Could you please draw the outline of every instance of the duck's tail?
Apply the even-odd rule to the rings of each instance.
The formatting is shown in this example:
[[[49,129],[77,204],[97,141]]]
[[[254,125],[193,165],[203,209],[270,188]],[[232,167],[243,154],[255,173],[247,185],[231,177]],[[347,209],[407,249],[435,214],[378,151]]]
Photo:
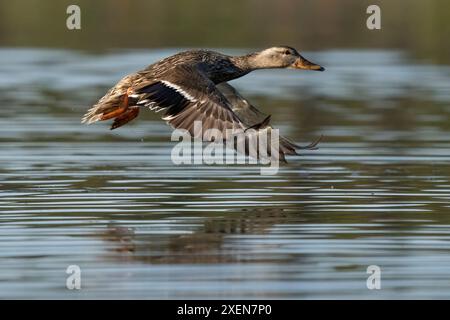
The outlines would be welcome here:
[[[109,92],[87,111],[82,118],[82,123],[89,124],[99,121],[114,119],[111,129],[112,130],[124,125],[137,117],[139,113],[139,107],[135,106],[129,97],[129,91],[123,94],[113,95]]]

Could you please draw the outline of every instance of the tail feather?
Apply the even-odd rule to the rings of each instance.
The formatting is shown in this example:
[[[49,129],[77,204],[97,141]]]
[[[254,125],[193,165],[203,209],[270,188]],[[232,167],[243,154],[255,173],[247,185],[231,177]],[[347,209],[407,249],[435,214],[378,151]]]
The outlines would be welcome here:
[[[94,108],[90,108],[82,118],[81,123],[86,124],[90,124],[99,121],[103,115],[103,113],[97,113],[97,110]]]
[[[139,107],[129,104],[134,104],[135,101],[133,99],[129,98],[128,94],[121,94],[112,96],[106,95],[96,104],[88,110],[82,118],[81,122],[86,124],[90,124],[98,121],[102,121],[111,119],[115,119],[111,127],[111,129],[117,128],[129,122],[138,116],[139,112]]]
[[[102,101],[102,99],[96,104],[89,109],[84,115],[81,122],[86,124],[90,124],[98,121],[105,120],[104,116],[115,112],[119,109],[123,108],[122,104],[123,102],[123,95],[110,98],[106,101]]]

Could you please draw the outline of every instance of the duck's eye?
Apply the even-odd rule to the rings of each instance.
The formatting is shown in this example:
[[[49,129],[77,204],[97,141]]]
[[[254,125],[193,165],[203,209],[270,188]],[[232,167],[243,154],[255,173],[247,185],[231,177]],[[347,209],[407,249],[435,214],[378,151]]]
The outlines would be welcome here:
[[[282,53],[285,55],[289,55],[290,53],[290,51],[288,50],[286,50]]]

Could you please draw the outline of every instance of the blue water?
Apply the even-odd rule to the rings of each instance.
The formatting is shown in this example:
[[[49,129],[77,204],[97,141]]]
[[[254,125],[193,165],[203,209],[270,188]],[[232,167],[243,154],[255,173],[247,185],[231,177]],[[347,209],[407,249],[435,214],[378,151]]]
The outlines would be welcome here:
[[[307,143],[324,134],[319,150],[304,152],[300,157],[291,157],[275,176],[263,176],[255,165],[204,165],[176,166],[169,159],[174,143],[170,141],[171,130],[149,110],[128,126],[112,131],[103,123],[87,126],[79,124],[84,111],[121,77],[175,51],[173,50],[133,50],[108,52],[100,54],[70,50],[0,49],[0,59],[9,63],[0,65],[0,91],[2,106],[0,127],[0,298],[294,298],[309,299],[450,298],[450,148],[449,133],[450,68],[415,61],[400,51],[329,51],[304,53],[327,68],[326,72],[316,73],[276,70],[259,71],[233,82],[243,95],[272,116],[274,125],[296,142]],[[82,270],[81,290],[68,290],[66,268],[77,264]],[[381,290],[369,290],[366,285],[368,265],[381,267]]]

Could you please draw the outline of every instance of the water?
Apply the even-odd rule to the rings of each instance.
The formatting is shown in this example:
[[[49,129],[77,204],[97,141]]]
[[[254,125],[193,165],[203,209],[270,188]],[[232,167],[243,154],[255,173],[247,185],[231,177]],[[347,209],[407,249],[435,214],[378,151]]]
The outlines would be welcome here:
[[[301,157],[291,157],[276,176],[261,176],[258,166],[175,166],[170,160],[170,129],[151,112],[145,112],[130,125],[111,132],[104,123],[87,126],[79,124],[85,109],[123,76],[175,51],[126,50],[95,54],[74,50],[0,49],[0,59],[9,63],[0,65],[0,92],[2,104],[0,129],[0,298],[299,298],[303,299],[330,298],[450,298],[450,149],[449,132],[450,68],[415,61],[400,51],[330,51],[305,53],[306,57],[325,66],[328,71],[320,73],[273,70],[256,72],[233,82],[241,92],[264,111],[273,114],[273,122],[283,133],[299,143],[307,143],[322,134],[326,136],[318,151],[305,151]],[[66,267],[77,264],[82,269],[82,290],[66,290]],[[382,272],[382,290],[367,290],[368,265],[378,265]]]

